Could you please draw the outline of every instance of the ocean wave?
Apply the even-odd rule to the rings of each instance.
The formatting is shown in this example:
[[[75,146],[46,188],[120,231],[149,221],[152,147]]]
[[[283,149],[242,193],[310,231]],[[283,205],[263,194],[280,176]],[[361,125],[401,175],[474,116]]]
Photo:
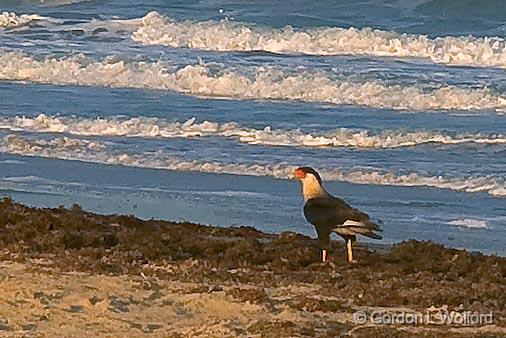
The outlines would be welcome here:
[[[333,78],[327,73],[300,69],[292,73],[273,67],[262,67],[248,68],[248,75],[229,69],[215,70],[204,64],[190,65],[177,69],[163,62],[131,62],[110,58],[97,61],[82,55],[60,58],[47,57],[39,60],[18,51],[6,51],[0,49],[0,80],[26,81],[43,83],[138,88],[160,90],[169,90],[185,94],[206,97],[241,99],[293,100],[309,102],[366,106],[377,108],[418,111],[439,110],[493,110],[501,112],[506,110],[506,98],[493,93],[487,88],[464,88],[453,86],[446,86],[435,89],[429,89],[416,86],[388,85],[379,81],[358,82],[347,78]]]
[[[506,68],[506,42],[503,38],[497,37],[447,36],[431,39],[424,35],[405,34],[368,28],[357,29],[352,27],[348,29],[332,27],[297,30],[289,26],[280,29],[264,28],[223,20],[219,22],[211,21],[200,22],[186,21],[177,22],[154,11],[142,18],[140,26],[132,35],[132,39],[143,44],[158,44],[176,48],[183,47],[217,51],[264,51],[277,53],[321,55],[364,55],[427,58],[434,62],[452,65],[462,65]]]
[[[83,2],[94,1],[92,0],[8,0],[9,4],[12,6],[20,7],[25,6],[31,6],[36,5],[44,7],[59,6],[66,5]]]
[[[33,118],[18,116],[11,118],[0,118],[0,129],[6,129],[12,131],[20,131],[62,133],[85,136],[113,136],[155,138],[189,138],[214,136],[237,139],[241,142],[258,145],[277,146],[322,147],[390,148],[407,147],[430,143],[449,144],[475,143],[482,144],[506,144],[506,136],[500,135],[466,134],[450,135],[438,132],[424,131],[417,131],[411,132],[392,130],[387,130],[375,135],[366,130],[362,130],[343,128],[321,133],[305,133],[298,129],[287,130],[279,129],[274,129],[268,126],[262,129],[247,128],[235,122],[228,122],[220,123],[208,121],[197,123],[195,117],[182,122],[172,122],[165,119],[149,117],[142,117],[127,118],[123,116],[116,117],[87,119],[87,118],[48,116],[43,113]]]
[[[34,2],[38,3],[43,6],[59,6],[72,4],[77,3],[93,1],[94,0],[28,0],[28,1],[33,3]]]
[[[108,149],[106,145],[94,141],[64,137],[48,140],[30,139],[17,135],[7,135],[0,142],[0,151],[11,154],[83,161],[89,162],[180,171],[190,171],[257,176],[269,176],[284,179],[290,178],[296,167],[285,162],[271,164],[259,163],[254,164],[242,163],[223,163],[215,161],[206,162],[191,160],[184,160],[170,156],[162,151],[141,153],[134,153],[114,152]],[[472,193],[484,192],[496,197],[506,197],[506,183],[503,178],[491,176],[477,177],[447,178],[440,176],[424,176],[414,173],[400,175],[392,172],[387,172],[367,170],[347,170],[321,169],[320,173],[325,180],[342,181],[357,184],[414,187],[431,187]]]
[[[487,221],[483,220],[473,219],[459,219],[448,222],[449,225],[451,225],[468,228],[477,229],[484,229],[488,228],[488,226]]]
[[[55,180],[41,177],[33,175],[28,175],[26,176],[12,176],[4,177],[3,176],[2,181],[12,182],[25,183],[61,183]]]
[[[4,164],[15,165],[25,164],[25,162],[24,161],[16,160],[0,160],[0,164]]]
[[[0,28],[15,28],[29,24],[31,22],[45,19],[46,18],[36,14],[26,14],[18,15],[13,12],[2,12],[0,15]]]
[[[41,152],[41,154],[50,154],[54,151],[56,154],[69,151],[70,155],[72,152],[79,153],[86,153],[86,151],[95,151],[106,148],[103,144],[87,140],[67,137],[60,137],[47,140],[43,139],[36,139],[34,140],[25,138],[15,135],[6,135],[2,141],[2,150],[7,153],[32,155]]]

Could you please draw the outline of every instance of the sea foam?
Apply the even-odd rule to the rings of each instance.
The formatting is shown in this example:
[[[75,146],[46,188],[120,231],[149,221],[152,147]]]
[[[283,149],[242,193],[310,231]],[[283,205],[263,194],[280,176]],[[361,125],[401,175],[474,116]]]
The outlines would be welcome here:
[[[13,12],[2,12],[0,15],[0,28],[14,28],[26,25],[33,21],[42,20],[46,18],[36,14],[26,14],[18,15]]]
[[[299,29],[289,26],[279,29],[226,20],[218,21],[177,21],[156,12],[151,12],[141,18],[129,19],[93,20],[79,24],[75,28],[87,30],[99,27],[116,34],[125,30],[129,33],[134,41],[149,45],[155,44],[176,48],[191,48],[223,52],[238,51],[262,51],[281,54],[332,55],[366,55],[382,57],[415,58],[424,58],[436,63],[471,66],[506,68],[506,40],[502,37],[446,36],[431,38],[425,35],[401,33],[376,29],[368,27],[358,28],[321,27],[308,29]],[[0,28],[12,28],[26,25],[37,20],[44,20],[62,23],[59,19],[44,17],[37,14],[17,14],[13,12],[1,12],[0,17]],[[70,0],[61,0],[62,4],[76,1]]]
[[[466,228],[479,229],[486,229],[488,226],[487,221],[483,220],[473,219],[459,219],[448,222],[448,224],[452,225]]]
[[[240,72],[232,69],[211,70],[206,64],[187,65],[183,67],[176,68],[163,62],[129,62],[115,58],[97,60],[81,55],[60,58],[48,57],[38,59],[17,51],[0,50],[0,80],[28,81],[42,83],[139,88],[161,90],[169,90],[190,95],[222,98],[245,99],[293,100],[309,102],[367,106],[377,108],[418,111],[441,110],[494,110],[500,112],[506,111],[506,98],[492,92],[487,88],[465,88],[454,86],[444,86],[434,89],[405,85],[391,85],[378,81],[366,81],[358,82],[351,78],[336,78],[325,72],[302,69],[290,72],[274,67],[252,67]]]
[[[156,12],[151,12],[141,19],[140,27],[132,35],[133,40],[146,44],[157,44],[176,48],[183,47],[217,51],[263,51],[277,53],[323,55],[364,55],[426,58],[438,63],[453,65],[464,65],[506,68],[506,42],[503,38],[497,37],[447,36],[432,39],[424,35],[406,34],[369,28],[351,28],[325,27],[301,30],[288,26],[281,29],[265,28],[226,20],[197,22],[191,21],[175,21]]]
[[[490,144],[506,144],[506,135],[484,135],[479,133],[450,135],[439,132],[425,131],[419,131],[387,130],[377,134],[371,134],[370,131],[344,128],[318,133],[305,133],[298,129],[274,129],[269,126],[257,129],[245,127],[236,122],[219,122],[205,121],[198,123],[194,117],[183,122],[171,121],[162,118],[142,117],[127,118],[123,116],[118,116],[91,119],[65,116],[48,116],[44,114],[31,118],[20,116],[9,118],[0,118],[0,129],[18,131],[63,133],[86,136],[112,136],[154,138],[184,138],[207,137],[211,136],[236,139],[243,143],[272,146],[323,147],[389,148],[407,147],[430,143],[439,144],[460,144],[467,143]]]
[[[95,141],[65,137],[58,137],[50,140],[42,139],[32,139],[16,135],[7,135],[0,142],[0,151],[11,154],[82,161],[108,164],[181,171],[190,171],[257,176],[270,176],[285,179],[290,178],[296,166],[283,162],[267,164],[263,163],[224,163],[216,161],[206,162],[176,158],[162,151],[139,153],[127,153],[112,149],[108,149],[106,145]],[[363,170],[347,169],[349,170],[321,169],[320,172],[324,180],[342,181],[358,184],[415,187],[430,187],[475,193],[484,192],[497,197],[506,197],[506,183],[503,178],[492,176],[475,176],[452,178],[440,176],[425,176],[415,173],[401,174],[385,171]]]

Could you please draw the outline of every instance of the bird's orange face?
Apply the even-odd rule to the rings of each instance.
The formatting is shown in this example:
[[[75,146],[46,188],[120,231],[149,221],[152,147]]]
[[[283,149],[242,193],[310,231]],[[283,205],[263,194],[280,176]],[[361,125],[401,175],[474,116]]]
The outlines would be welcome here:
[[[296,179],[304,179],[306,175],[306,172],[300,168],[299,168],[295,170],[294,170],[293,174],[293,178]]]

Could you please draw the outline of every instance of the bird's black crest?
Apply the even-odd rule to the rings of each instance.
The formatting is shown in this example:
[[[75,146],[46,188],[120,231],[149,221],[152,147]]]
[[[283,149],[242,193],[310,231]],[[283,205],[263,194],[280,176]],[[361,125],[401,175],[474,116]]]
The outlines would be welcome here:
[[[322,182],[322,180],[319,174],[313,168],[309,167],[301,167],[297,169],[300,170],[301,170],[307,174],[308,173],[310,173],[314,175],[321,184]]]

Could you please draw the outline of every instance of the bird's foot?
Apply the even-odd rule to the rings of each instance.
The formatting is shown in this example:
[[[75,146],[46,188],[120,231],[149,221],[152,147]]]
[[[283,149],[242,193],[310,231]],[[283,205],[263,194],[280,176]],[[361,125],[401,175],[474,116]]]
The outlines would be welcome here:
[[[348,263],[354,264],[358,264],[358,260],[354,259],[352,259],[348,261],[350,262]]]
[[[324,261],[326,262],[320,262],[320,267],[327,270],[335,270],[336,266],[336,265],[333,261],[329,260]]]

